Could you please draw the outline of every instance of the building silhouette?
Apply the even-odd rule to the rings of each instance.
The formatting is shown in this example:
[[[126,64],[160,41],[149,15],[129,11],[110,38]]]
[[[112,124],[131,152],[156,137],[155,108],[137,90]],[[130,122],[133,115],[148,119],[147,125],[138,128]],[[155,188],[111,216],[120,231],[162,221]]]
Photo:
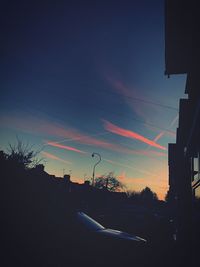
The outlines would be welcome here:
[[[198,5],[198,1],[193,1],[165,0],[165,74],[169,76],[171,75],[186,74],[186,80],[185,91],[186,97],[179,102],[179,121],[176,133],[176,142],[169,145],[169,196],[173,209],[174,222],[176,222],[177,240],[182,244],[187,244],[187,247],[191,246],[197,239],[198,230],[194,226],[195,217],[193,205],[194,196],[198,196],[200,191],[200,74],[200,42],[199,31],[200,21]]]

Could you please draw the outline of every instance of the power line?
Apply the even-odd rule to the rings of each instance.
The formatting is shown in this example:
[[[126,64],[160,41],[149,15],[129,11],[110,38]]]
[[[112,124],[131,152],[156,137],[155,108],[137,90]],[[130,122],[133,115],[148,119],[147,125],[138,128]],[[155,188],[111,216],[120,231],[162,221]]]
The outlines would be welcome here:
[[[178,111],[178,108],[173,107],[171,106],[156,102],[151,101],[138,98],[134,97],[126,96],[125,97],[133,100],[142,102],[155,105],[165,108],[170,109],[177,111]]]
[[[109,110],[109,113],[114,115],[115,116],[121,117],[127,119],[127,120],[131,120],[135,121],[144,125],[148,125],[152,127],[160,130],[169,132],[173,134],[173,132],[168,128],[160,127],[154,124],[148,122],[144,122],[144,121],[131,116],[131,117],[128,118],[129,114],[128,116],[119,112],[113,112],[113,109],[112,112]],[[143,102],[160,106],[166,108],[171,109],[177,111],[179,110],[176,108],[159,103],[157,103],[150,101],[148,101],[138,98],[125,96],[128,98],[130,98],[136,101],[140,101]],[[90,104],[90,106],[92,106],[99,110],[103,111],[104,112],[108,113],[108,111],[104,108],[103,108],[102,104],[98,102],[96,103],[91,101]],[[79,98],[79,96],[71,97],[73,96],[69,97],[68,97],[67,101],[69,101],[73,103],[75,101]],[[116,95],[117,94],[109,91],[110,94]],[[105,133],[101,133],[100,135],[103,134]]]
[[[154,105],[169,109],[171,109],[177,111],[178,111],[178,108],[176,108],[172,106],[161,103],[148,100],[136,97],[131,96],[123,95],[118,92],[105,91],[104,89],[104,93],[103,91],[103,90],[99,91],[103,93],[109,94],[116,95],[116,94],[132,100],[141,102]],[[89,89],[90,91],[92,90],[90,89]]]
[[[132,118],[127,118],[127,116],[126,115],[119,112],[109,112],[119,117],[125,118],[125,119],[129,120],[133,120],[145,125],[149,125],[150,126],[156,128],[160,130],[162,130],[173,133],[170,129],[171,128],[165,128],[157,126],[154,124],[153,124],[146,122],[142,121],[142,120],[131,117]],[[90,104],[93,106],[95,105],[95,107],[107,113],[106,109],[105,109],[101,106],[102,107],[97,107],[97,105],[93,103]]]

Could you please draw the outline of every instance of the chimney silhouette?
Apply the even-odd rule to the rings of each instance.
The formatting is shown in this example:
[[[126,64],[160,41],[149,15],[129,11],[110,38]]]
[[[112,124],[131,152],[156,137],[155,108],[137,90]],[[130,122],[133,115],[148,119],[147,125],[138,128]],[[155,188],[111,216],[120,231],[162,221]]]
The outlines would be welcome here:
[[[66,184],[68,192],[71,192],[71,188],[70,184],[71,186],[70,175],[68,174],[65,174],[63,177],[65,185]]]
[[[65,174],[63,178],[65,179],[63,180],[67,183],[70,183],[70,175],[69,174]]]

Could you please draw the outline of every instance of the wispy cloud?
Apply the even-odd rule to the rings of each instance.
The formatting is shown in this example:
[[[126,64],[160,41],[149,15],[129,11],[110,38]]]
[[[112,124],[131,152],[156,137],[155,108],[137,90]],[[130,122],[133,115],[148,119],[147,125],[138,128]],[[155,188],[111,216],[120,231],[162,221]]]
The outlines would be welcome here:
[[[165,130],[161,132],[154,138],[154,140],[152,141],[156,142],[165,135],[169,135],[173,137],[177,136],[176,135],[176,133],[169,130]],[[177,115],[171,122],[169,126],[169,129],[171,129],[177,121],[179,116]]]
[[[115,78],[114,77],[110,75],[106,75],[106,79],[109,84],[110,84],[113,91],[118,94],[123,98],[125,103],[140,117],[144,120],[146,121],[148,119],[145,112],[143,111],[146,109],[146,105],[144,97],[141,96],[139,91],[132,88],[131,89],[120,80]],[[139,102],[137,101],[138,99],[139,101]],[[134,96],[134,100],[133,98]]]
[[[160,157],[167,156],[167,154],[165,153],[152,150],[144,151],[146,150],[139,150],[131,149],[119,144],[115,144],[99,140],[95,140],[93,139],[88,142],[87,141],[87,145],[95,146],[116,152],[132,155],[144,156],[151,157]],[[68,146],[62,145],[61,146],[59,141],[55,142],[47,142],[46,144],[52,145],[59,148],[65,149],[72,150],[76,152],[80,153],[80,149],[79,151],[75,151],[78,149],[76,149]],[[82,151],[82,153],[88,153],[83,151]],[[85,144],[85,142],[82,143]],[[90,140],[86,140],[88,141]],[[61,142],[63,142],[62,140]]]
[[[61,158],[56,156],[53,154],[43,151],[40,152],[44,157],[55,160],[68,164],[72,164],[73,163],[66,160],[62,159]]]
[[[172,128],[178,120],[179,116],[178,113],[175,118],[174,118],[170,124],[169,128]]]
[[[143,153],[139,151],[129,149],[123,146],[116,144],[115,144],[101,140],[88,136],[82,135],[82,138],[77,139],[79,140],[74,140],[75,142],[86,145],[99,147],[121,153],[143,155]],[[63,140],[55,142],[47,142],[46,144],[61,148],[75,151],[80,153],[80,149],[79,151],[76,151],[78,150],[71,147],[63,145],[60,144],[63,143]],[[81,151],[82,153],[86,153],[87,152]]]
[[[167,153],[155,151],[153,150],[140,150],[141,155],[143,155],[151,157],[166,157],[167,155]]]
[[[61,125],[54,122],[51,122],[47,120],[31,116],[13,116],[5,115],[0,117],[1,123],[2,126],[16,129],[33,134],[40,135],[46,135],[59,138],[63,138],[64,140],[57,142],[53,142],[56,143],[75,141],[78,143],[83,144],[103,147],[106,148],[113,147],[109,143],[99,139],[95,138],[95,136],[107,134],[108,133],[99,133],[90,135],[90,136],[83,133],[82,132],[67,125],[64,127]]]
[[[157,113],[160,112],[160,108],[164,108],[168,110],[177,110],[176,108],[154,100],[149,99],[149,97],[142,94],[143,90],[141,90],[132,85],[130,86],[126,84],[121,80],[117,78],[110,73],[105,75],[106,82],[107,81],[111,86],[112,91],[113,91],[121,96],[125,103],[133,110],[135,114],[145,122],[148,123],[152,119],[152,115]]]
[[[118,79],[117,79],[111,75],[105,75],[106,80],[108,81],[114,90],[125,98],[129,98],[135,101],[137,101],[141,103],[149,104],[154,106],[161,107],[173,110],[178,110],[177,108],[164,104],[158,102],[154,100],[154,101],[151,100],[143,95],[141,95],[141,90],[137,90],[131,86],[131,88],[128,86],[122,81]]]
[[[124,101],[133,111],[141,121],[141,123],[147,127],[148,127],[152,124],[153,127],[152,118],[154,118],[155,129],[160,129],[159,124],[156,128],[157,122],[158,120],[160,125],[160,120],[158,116],[155,116],[155,114],[160,114],[161,111],[160,108],[170,110],[176,111],[178,109],[172,106],[160,103],[154,100],[149,99],[149,97],[144,96],[146,95],[141,94],[142,90],[139,90],[133,86],[130,86],[126,84],[121,80],[117,78],[113,74],[111,70],[109,70],[104,76],[107,82],[110,84],[113,91],[121,96]],[[164,130],[164,134],[162,134],[162,136],[157,137],[154,142],[158,141],[161,137],[164,135],[169,136],[174,138],[176,136],[175,132],[174,132],[170,130]],[[170,129],[175,124],[178,118],[178,114],[171,123],[169,127]],[[156,122],[155,120],[156,117]]]
[[[69,146],[64,144],[64,142],[71,142],[84,145],[97,147],[116,152],[121,153],[133,155],[138,155],[152,157],[156,157],[165,156],[165,154],[160,152],[154,151],[152,150],[147,152],[143,150],[136,150],[128,148],[126,146],[114,143],[109,142],[102,139],[96,138],[96,136],[105,135],[110,133],[107,131],[105,132],[88,135],[85,134],[80,131],[69,126],[65,126],[45,120],[40,118],[28,116],[21,116],[23,117],[15,116],[4,116],[1,121],[3,124],[5,126],[21,130],[22,131],[38,135],[50,136],[56,138],[62,138],[62,140],[56,141],[49,141],[46,144],[63,149],[80,153],[84,154],[88,152],[86,152],[78,149],[73,146]]]
[[[142,174],[144,174],[151,177],[158,177],[158,175],[152,172],[148,171],[147,171],[143,168],[134,167],[134,166],[132,163],[131,165],[125,164],[111,160],[103,158],[103,160],[111,164],[119,166],[125,168],[131,169],[136,171]]]
[[[135,132],[125,129],[122,128],[115,125],[108,121],[103,119],[104,127],[107,131],[111,132],[118,135],[133,139],[135,139],[142,142],[154,147],[164,150],[166,150],[166,148],[147,138]]]
[[[155,142],[159,140],[163,135],[164,137],[165,132],[163,132],[165,131],[161,132],[152,140]]]
[[[176,136],[176,133],[175,132],[166,130],[165,133],[165,135],[169,136],[173,138],[177,137]]]
[[[59,148],[64,149],[75,152],[83,154],[85,154],[88,153],[83,151],[70,146],[62,145],[55,142],[50,142],[49,140],[46,144],[50,145],[51,146]]]

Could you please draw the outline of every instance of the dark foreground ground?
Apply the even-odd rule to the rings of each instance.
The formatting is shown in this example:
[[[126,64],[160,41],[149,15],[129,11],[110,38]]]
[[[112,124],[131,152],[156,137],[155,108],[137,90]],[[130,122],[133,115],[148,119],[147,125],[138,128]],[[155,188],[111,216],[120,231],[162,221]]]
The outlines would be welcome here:
[[[0,187],[1,218],[0,223],[1,249],[0,266],[40,267],[85,266],[167,266],[173,267],[182,266],[199,266],[198,258],[199,242],[198,234],[190,239],[192,240],[184,239],[180,242],[175,242],[173,238],[173,228],[170,224],[168,218],[161,213],[157,214],[149,208],[140,207],[132,205],[120,206],[119,203],[114,202],[109,207],[108,202],[104,202],[103,209],[95,205],[90,209],[87,205],[86,212],[106,227],[124,231],[141,237],[147,240],[146,246],[135,246],[127,244],[119,244],[103,240],[90,238],[88,232],[81,233],[75,224],[69,224],[69,213],[78,206],[74,204],[77,200],[66,194],[66,187],[58,183],[54,183],[47,177],[36,177],[23,172],[17,174],[13,168],[9,173],[7,168],[7,175],[2,176]]]
[[[168,238],[157,228],[158,232],[156,237],[147,237],[147,242],[145,246],[140,247],[126,244],[118,246],[115,242],[113,243],[108,241],[96,239],[91,239],[87,233],[80,233],[76,228],[76,224],[70,231],[65,220],[60,221],[56,216],[58,213],[49,217],[44,210],[36,218],[33,209],[31,212],[27,211],[25,217],[16,210],[16,214],[12,214],[12,218],[7,222],[4,217],[1,220],[1,266],[39,266],[43,267],[50,266],[54,267],[65,266],[153,266],[168,266],[172,267],[183,266],[199,266],[198,255],[199,243],[194,244],[193,240],[188,244],[184,242],[180,243]]]

